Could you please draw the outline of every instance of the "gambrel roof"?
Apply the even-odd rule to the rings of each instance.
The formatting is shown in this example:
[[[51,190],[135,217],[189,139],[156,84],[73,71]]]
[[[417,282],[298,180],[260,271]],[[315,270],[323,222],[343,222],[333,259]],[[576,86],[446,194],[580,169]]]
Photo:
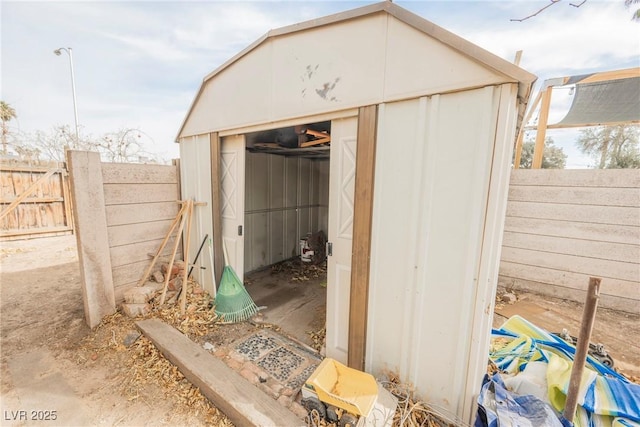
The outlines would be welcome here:
[[[536,76],[415,14],[389,1],[378,3],[284,27],[270,31],[206,76],[180,129],[178,138],[192,135],[319,113],[371,104],[510,82],[519,84],[518,94],[521,103],[526,103]],[[359,95],[329,94],[338,85],[350,88]],[[250,114],[245,110],[253,103],[263,114]],[[379,86],[366,95],[364,84]],[[234,79],[224,76],[234,70],[240,76]],[[291,108],[273,107],[276,102],[287,103]],[[324,101],[309,101],[314,92]],[[216,108],[214,104],[226,103],[225,107]],[[284,82],[291,82],[296,88],[289,88]],[[233,102],[243,105],[234,109]]]

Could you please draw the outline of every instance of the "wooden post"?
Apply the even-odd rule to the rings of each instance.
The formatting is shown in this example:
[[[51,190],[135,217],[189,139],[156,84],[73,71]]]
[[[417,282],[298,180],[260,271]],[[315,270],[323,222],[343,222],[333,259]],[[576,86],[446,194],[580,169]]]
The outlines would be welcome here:
[[[360,370],[364,370],[364,365],[367,325],[369,280],[370,272],[371,236],[373,204],[373,192],[375,172],[375,163],[377,128],[377,105],[359,108],[358,123],[354,203],[351,283],[350,292],[348,358],[348,366]]]
[[[172,234],[180,219],[184,209],[184,205],[182,205],[178,213],[174,219],[165,237],[153,258],[152,261],[136,286],[143,286],[150,274],[157,261],[161,255]],[[181,236],[176,236],[177,241]]]
[[[576,351],[573,363],[563,416],[568,422],[573,423],[577,406],[577,400],[589,347],[589,344],[595,318],[599,296],[600,285],[602,279],[598,278],[590,277],[580,331],[577,343]]]
[[[180,224],[178,229],[171,256],[168,266],[164,285],[159,304],[162,305],[164,304],[172,270],[175,259],[176,253],[180,244],[180,237],[182,233],[185,223],[186,217],[186,211],[188,208],[188,203],[182,206],[179,216],[181,216]],[[185,269],[187,268],[185,260]],[[184,282],[182,286],[185,286]]]
[[[110,254],[108,242],[107,224],[101,162],[98,152],[74,151],[67,151],[67,162],[70,174],[71,190],[78,253],[82,285],[82,290],[86,323],[92,328],[98,325],[103,317],[114,313],[116,309]]]
[[[187,223],[185,241],[186,242],[183,246],[183,257],[184,265],[182,285],[180,305],[180,309],[181,315],[184,315],[186,310],[186,301],[188,281],[189,259],[190,242],[191,238],[192,223],[193,209],[194,205],[193,200],[188,200],[186,206]]]
[[[74,226],[73,217],[71,196],[69,188],[69,173],[68,169],[65,164],[60,175],[61,179],[62,188],[64,201],[64,207],[65,225],[73,232],[75,228]]]
[[[551,97],[553,88],[552,86],[548,86],[542,96],[537,129],[534,152],[533,156],[532,169],[539,169],[541,168],[543,156],[547,127]]]
[[[519,130],[515,148],[514,169],[519,169],[521,161],[522,148],[525,130],[526,125],[529,121],[533,113],[537,107],[540,102],[542,93],[538,92],[533,102],[528,104],[527,112],[522,120],[521,125]]]
[[[220,169],[221,155],[220,156],[221,142],[218,133],[210,133],[211,173],[212,209],[213,234],[212,239],[213,245],[215,278],[214,279],[214,288],[220,281],[224,265],[222,232],[221,199],[221,173]]]

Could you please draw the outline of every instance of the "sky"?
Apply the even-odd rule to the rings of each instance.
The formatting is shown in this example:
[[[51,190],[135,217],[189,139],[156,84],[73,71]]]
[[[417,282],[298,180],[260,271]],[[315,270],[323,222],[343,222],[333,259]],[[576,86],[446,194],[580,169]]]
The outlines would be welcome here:
[[[52,52],[59,47],[72,47],[79,126],[83,134],[99,135],[125,128],[139,128],[146,149],[165,159],[179,158],[176,135],[205,75],[209,73],[271,29],[366,5],[372,1],[140,1],[0,1],[0,99],[10,104],[19,117],[11,123],[13,129],[23,132],[48,131],[59,125],[74,126],[73,103],[69,57],[64,53],[58,57]],[[511,62],[517,50],[524,50],[520,66],[539,76],[538,84],[549,78],[640,66],[640,23],[630,21],[632,12],[624,6],[624,0],[606,1],[588,0],[579,7],[572,6],[568,0],[561,1],[534,17],[521,22],[511,21],[534,13],[550,2],[522,0],[485,1],[400,1],[395,3]],[[573,143],[578,130],[564,130],[547,133],[569,154],[568,167],[581,168],[593,163],[580,155]],[[550,123],[558,122],[570,107],[571,97],[569,90],[554,90]]]

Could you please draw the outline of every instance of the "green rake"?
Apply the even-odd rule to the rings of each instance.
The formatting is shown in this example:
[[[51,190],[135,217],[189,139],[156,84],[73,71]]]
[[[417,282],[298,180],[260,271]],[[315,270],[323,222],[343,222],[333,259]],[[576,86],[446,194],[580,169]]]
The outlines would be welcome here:
[[[245,321],[258,312],[258,308],[246,290],[242,282],[228,262],[226,247],[223,243],[223,251],[225,264],[217,293],[215,299],[215,312],[221,319],[220,323],[235,323]]]

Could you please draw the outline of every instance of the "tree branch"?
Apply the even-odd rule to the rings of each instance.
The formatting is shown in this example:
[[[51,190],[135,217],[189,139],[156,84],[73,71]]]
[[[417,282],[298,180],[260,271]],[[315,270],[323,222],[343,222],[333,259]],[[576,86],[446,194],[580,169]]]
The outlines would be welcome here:
[[[534,13],[523,18],[519,19],[510,19],[510,21],[521,22],[527,20],[536,16],[548,8],[560,2],[562,0],[550,0],[549,4],[543,7]],[[587,0],[584,0],[583,3],[586,1]]]

